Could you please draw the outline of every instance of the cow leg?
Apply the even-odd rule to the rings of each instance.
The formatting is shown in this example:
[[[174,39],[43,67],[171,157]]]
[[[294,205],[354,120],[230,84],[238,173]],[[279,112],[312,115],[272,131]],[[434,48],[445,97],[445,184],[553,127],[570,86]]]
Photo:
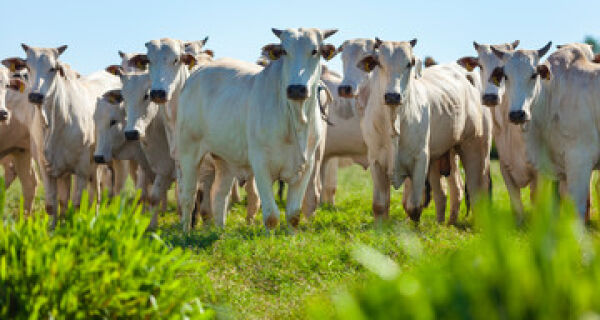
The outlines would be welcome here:
[[[235,179],[231,189],[231,202],[232,204],[241,202],[241,197],[239,193],[239,187],[238,189],[237,179]]]
[[[523,215],[524,210],[519,187],[516,184],[512,178],[508,170],[505,165],[504,166],[501,161],[500,166],[500,170],[504,180],[509,196],[512,208],[516,215],[520,219]]]
[[[372,209],[374,214],[375,220],[387,219],[389,217],[390,195],[390,179],[385,168],[382,167],[379,163],[375,162],[371,167],[371,174],[373,182],[373,198]]]
[[[51,228],[54,229],[57,223],[58,216],[57,199],[57,178],[53,176],[48,176],[48,183],[45,187],[46,205],[46,210],[47,214],[51,216]]]
[[[308,179],[307,186],[304,193],[304,198],[302,202],[302,210],[307,218],[311,218],[316,210],[317,204],[319,200],[319,193],[316,179],[318,176],[315,172],[317,168],[315,168],[310,174]],[[287,198],[286,203],[286,207],[288,206],[290,197],[290,193],[291,189],[289,189]],[[286,211],[286,217],[287,215],[287,209]]]
[[[314,169],[315,162],[311,161],[308,165],[306,170],[292,183],[288,183],[288,192],[286,200],[286,221],[290,227],[296,228],[300,222],[301,212],[301,206],[303,201],[306,197],[307,188],[310,183],[314,181]],[[306,217],[311,217],[314,212],[314,207],[312,212],[308,212]]]
[[[246,220],[247,224],[252,224],[254,218],[260,207],[260,199],[258,195],[256,187],[256,183],[253,176],[247,180],[244,186],[247,194],[247,213]]]
[[[321,171],[321,178],[323,186],[323,190],[321,200],[321,202],[331,205],[335,205],[335,196],[337,185],[338,162],[338,158],[329,158],[322,164]]]
[[[128,172],[131,177],[133,181],[134,186],[140,188],[138,182],[142,175],[138,173],[140,172],[138,170],[139,167],[141,172],[141,168],[136,160],[129,160],[128,163]]]
[[[4,169],[4,175],[5,189],[8,189],[17,177],[18,174],[17,174],[15,166],[13,157],[9,154],[8,156],[1,160],[2,165]]]
[[[129,171],[128,168],[128,162],[125,160],[117,160],[113,162],[113,181],[111,193],[113,197],[121,193],[125,185]]]
[[[589,217],[587,214],[589,192],[590,190],[590,179],[593,167],[592,160],[581,156],[583,154],[576,149],[566,155],[565,167],[566,167],[567,188],[574,201],[581,219],[587,223],[589,222]]]
[[[449,225],[453,225],[456,224],[460,210],[460,206],[462,199],[462,189],[463,183],[460,172],[460,168],[458,162],[458,158],[452,153],[451,164],[451,170],[450,175],[447,179],[448,188],[450,197],[450,203],[451,207],[450,212],[450,216],[448,222]]]
[[[150,204],[152,215],[151,221],[149,227],[151,229],[155,229],[158,225],[158,214],[160,210],[159,205],[161,202],[166,203],[166,193],[170,186],[171,186],[172,180],[171,176],[167,175],[157,175],[153,184],[150,196]],[[193,205],[193,200],[195,197],[195,193],[192,197],[192,207]]]
[[[21,182],[21,186],[24,199],[24,209],[27,213],[31,212],[36,189],[37,185],[37,181],[34,169],[32,163],[31,153],[27,151],[22,152],[17,152],[13,155],[14,157],[14,167],[16,174]]]
[[[215,224],[219,227],[225,227],[230,193],[235,177],[228,165],[224,161],[220,160],[214,159],[215,167],[215,177],[211,191],[211,196],[212,210],[215,220]]]
[[[411,195],[408,199],[408,202],[406,206],[408,215],[411,220],[415,222],[419,222],[422,210],[422,201],[427,175],[427,170],[429,167],[429,160],[427,154],[421,154],[415,158],[415,161],[411,176],[412,188]],[[438,182],[439,184],[439,177]]]
[[[477,139],[464,143],[460,148],[460,157],[465,170],[467,191],[471,201],[471,204],[475,204],[483,194],[487,193],[487,187],[488,181],[485,177],[489,166],[485,166],[489,157],[489,151],[487,154]]]
[[[254,174],[256,184],[262,205],[263,217],[263,222],[268,232],[278,226],[280,213],[274,198],[273,189],[273,179],[271,176],[267,166],[262,159],[262,155],[255,154],[250,156],[251,159],[258,159],[253,163],[252,167]]]
[[[428,179],[433,193],[435,205],[436,213],[436,219],[438,223],[442,224],[445,220],[445,213],[447,198],[442,187],[441,182],[440,165],[440,161],[433,161],[430,166],[429,171]]]
[[[72,178],[70,174],[66,174],[59,178],[58,177],[56,184],[57,194],[61,212],[64,212],[68,207],[68,203],[70,199],[71,195],[71,190]]]
[[[211,224],[209,223],[213,218],[211,200],[211,192],[214,180],[215,180],[215,170],[212,164],[210,170],[206,170],[201,176],[201,182],[203,190],[203,195],[201,203],[199,208],[202,219],[205,226],[209,226]]]

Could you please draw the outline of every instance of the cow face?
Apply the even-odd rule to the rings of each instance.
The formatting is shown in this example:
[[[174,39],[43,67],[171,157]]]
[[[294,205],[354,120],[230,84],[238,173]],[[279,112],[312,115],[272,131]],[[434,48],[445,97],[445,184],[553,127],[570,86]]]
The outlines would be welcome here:
[[[13,90],[18,92],[23,93],[25,89],[25,83],[19,78],[12,77],[11,73],[8,69],[0,68],[0,123],[5,123],[9,122],[11,113],[7,106],[7,95],[9,94],[9,90]]]
[[[383,100],[386,105],[394,107],[404,104],[408,97],[409,87],[409,83],[415,78],[419,77],[421,64],[413,53],[413,48],[418,40],[414,39],[409,42],[384,42],[378,41],[375,52],[362,58],[356,66],[367,73],[375,71],[374,75],[383,91]]]
[[[531,104],[536,100],[540,93],[543,80],[549,80],[551,76],[549,68],[546,64],[540,64],[540,59],[547,53],[551,45],[550,41],[546,46],[539,50],[520,50],[512,52],[504,52],[491,48],[494,52],[504,63],[504,67],[498,67],[493,71],[490,80],[497,85],[502,77],[506,83],[506,98],[510,101],[509,106],[509,120],[515,124],[521,124],[531,119]]]
[[[286,92],[288,100],[295,102],[302,102],[312,95],[317,95],[317,87],[320,75],[320,57],[328,60],[335,56],[335,47],[329,44],[325,44],[324,40],[335,33],[338,30],[324,30],[299,28],[283,30],[273,29],[273,33],[281,40],[280,44],[274,44],[268,45],[263,48],[271,60],[280,60],[282,71],[282,76],[281,80]]]
[[[189,74],[189,69],[193,68],[196,64],[196,60],[194,56],[185,52],[185,45],[181,41],[170,39],[163,39],[159,40],[154,40],[146,43],[147,55],[138,55],[130,60],[130,64],[142,70],[149,69],[151,84],[150,97],[153,102],[160,104],[164,104],[171,100],[173,93],[177,90],[178,86],[181,88]]]
[[[121,90],[112,90],[105,93],[98,101],[96,109],[94,113],[94,118],[96,138],[96,148],[94,154],[94,161],[99,164],[111,162],[113,154],[123,147],[126,142],[123,132],[125,124],[125,112]]]
[[[41,106],[49,92],[53,91],[56,85],[56,81],[60,76],[65,77],[65,68],[58,60],[59,56],[66,50],[67,45],[56,48],[35,48],[22,44],[22,47],[27,55],[26,63],[29,70],[29,74],[31,86],[29,96],[29,101],[36,105]]]
[[[356,97],[358,94],[358,89],[362,83],[364,83],[369,75],[358,68],[358,62],[369,53],[373,52],[376,41],[372,39],[354,39],[345,41],[336,51],[341,52],[341,58],[343,65],[343,79],[338,89],[339,96],[346,98]]]
[[[127,117],[126,125],[124,131],[125,138],[132,141],[144,139],[147,127],[158,114],[159,106],[151,101],[150,94],[151,81],[149,74],[133,74],[131,75],[123,75],[121,78],[123,84],[122,95],[124,100]]]
[[[506,44],[492,45],[473,43],[474,47],[478,54],[478,57],[465,57],[458,60],[457,63],[464,67],[470,72],[479,67],[480,74],[482,81],[482,104],[491,107],[501,104],[501,102],[504,91],[504,83],[501,78],[498,84],[486,80],[491,78],[491,76],[494,70],[503,64],[502,60],[497,57],[492,50],[492,46],[496,50],[504,52],[509,52],[515,50],[519,43],[518,40],[510,44]]]

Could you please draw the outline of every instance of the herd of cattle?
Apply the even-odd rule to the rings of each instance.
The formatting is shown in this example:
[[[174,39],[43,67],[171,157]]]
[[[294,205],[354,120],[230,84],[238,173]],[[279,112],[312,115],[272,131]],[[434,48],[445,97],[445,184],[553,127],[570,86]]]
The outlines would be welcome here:
[[[600,156],[600,62],[589,45],[576,43],[561,46],[542,63],[542,57],[551,49],[551,42],[538,50],[517,50],[518,42],[491,45],[474,43],[477,56],[459,58],[456,63],[437,65],[428,58],[425,64],[413,53],[418,40],[399,42],[365,39],[345,40],[338,48],[324,41],[337,30],[302,29],[272,30],[280,42],[264,46],[258,64],[224,58],[213,60],[213,51],[204,49],[207,39],[191,42],[169,39],[146,42],[147,53],[119,53],[122,63],[83,77],[58,58],[68,47],[40,48],[22,44],[26,57],[3,59],[0,69],[0,152],[8,181],[16,175],[22,183],[25,210],[31,210],[39,173],[45,189],[46,212],[52,216],[53,225],[70,198],[71,182],[75,176],[73,203],[78,207],[84,188],[99,198],[103,188],[109,188],[112,196],[121,190],[129,174],[153,213],[152,226],[157,226],[157,213],[165,208],[167,191],[175,181],[183,230],[189,232],[198,217],[224,227],[230,201],[239,201],[237,187],[243,185],[247,194],[247,220],[249,224],[262,206],[264,227],[272,229],[278,226],[280,216],[272,186],[276,180],[287,182],[286,222],[296,228],[302,211],[310,218],[319,202],[334,203],[337,167],[351,161],[371,170],[373,185],[373,212],[376,218],[388,217],[391,186],[398,188],[404,184],[403,205],[408,217],[417,222],[432,190],[438,222],[445,222],[446,196],[441,180],[445,177],[450,200],[449,224],[456,223],[463,192],[459,159],[464,169],[467,194],[473,202],[490,192],[490,149],[494,138],[500,161],[500,168],[515,212],[523,212],[519,190],[528,186],[534,191],[539,170],[547,170],[561,181],[561,191],[572,196],[582,219],[589,219],[589,193],[591,172],[598,167]],[[339,53],[343,62],[343,76],[325,68],[320,59],[329,60]]]

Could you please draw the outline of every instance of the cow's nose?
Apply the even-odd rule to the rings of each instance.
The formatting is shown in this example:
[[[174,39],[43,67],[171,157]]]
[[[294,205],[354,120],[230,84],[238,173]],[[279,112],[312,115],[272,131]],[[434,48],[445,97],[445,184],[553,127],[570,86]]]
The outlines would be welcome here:
[[[37,105],[41,105],[42,104],[44,99],[44,95],[37,93],[32,92],[32,93],[29,94],[28,97],[29,102]]]
[[[496,94],[484,94],[482,97],[482,104],[488,106],[494,106],[498,105],[499,101],[499,96]]]
[[[5,121],[7,120],[9,115],[7,111],[3,110],[0,110],[0,121]]]
[[[352,94],[353,91],[351,86],[349,85],[338,86],[338,92],[339,96],[347,98],[354,96]]]
[[[385,104],[389,106],[396,106],[401,104],[402,103],[402,99],[400,94],[396,93],[386,93],[384,96]]]
[[[127,140],[132,141],[140,140],[139,139],[139,137],[140,135],[138,130],[128,130],[130,131],[125,131],[124,134]]]
[[[167,99],[167,94],[165,90],[151,90],[150,93],[150,97],[153,102],[158,103],[165,103]]]
[[[100,155],[94,155],[94,159],[95,163],[99,164],[103,164],[106,163],[104,156]]]
[[[308,90],[306,86],[304,85],[289,85],[287,88],[287,95],[289,99],[294,100],[305,100],[308,96]]]
[[[521,124],[525,122],[526,120],[526,115],[525,111],[521,110],[517,110],[519,111],[511,111],[509,114],[509,120],[515,124]]]

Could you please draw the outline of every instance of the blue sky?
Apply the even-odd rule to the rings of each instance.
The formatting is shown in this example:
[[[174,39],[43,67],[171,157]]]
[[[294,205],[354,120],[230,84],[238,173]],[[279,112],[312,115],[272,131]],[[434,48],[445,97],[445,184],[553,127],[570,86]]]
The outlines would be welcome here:
[[[0,35],[0,57],[24,56],[20,43],[24,42],[30,45],[53,47],[65,44],[70,45],[62,59],[84,75],[119,61],[117,51],[142,52],[146,41],[163,37],[168,37],[192,40],[210,37],[207,47],[214,50],[217,57],[231,57],[254,62],[262,46],[277,40],[270,31],[271,27],[305,27],[338,28],[339,32],[329,40],[337,46],[347,39],[359,37],[379,37],[385,40],[406,40],[418,37],[416,51],[419,56],[431,55],[440,62],[450,61],[465,55],[473,54],[472,41],[476,40],[482,43],[494,43],[521,40],[521,48],[540,48],[550,39],[556,44],[583,40],[584,35],[600,36],[600,2],[587,0],[555,1],[500,0],[496,1],[352,1],[317,1],[307,0],[285,1],[150,1],[86,1],[29,0],[21,5],[3,5],[2,23],[4,27]],[[328,64],[334,69],[341,70],[341,61],[337,57]]]

